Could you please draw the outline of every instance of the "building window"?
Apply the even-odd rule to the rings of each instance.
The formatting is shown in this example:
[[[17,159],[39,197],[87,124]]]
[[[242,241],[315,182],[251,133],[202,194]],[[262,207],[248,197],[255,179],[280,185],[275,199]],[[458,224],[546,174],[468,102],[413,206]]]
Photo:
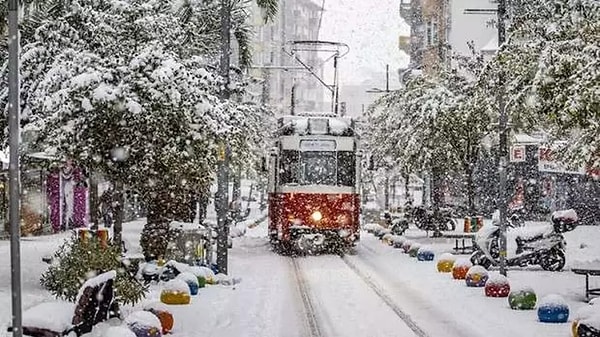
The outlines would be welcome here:
[[[427,46],[434,46],[438,44],[438,23],[436,18],[430,18],[426,23],[426,36]]]

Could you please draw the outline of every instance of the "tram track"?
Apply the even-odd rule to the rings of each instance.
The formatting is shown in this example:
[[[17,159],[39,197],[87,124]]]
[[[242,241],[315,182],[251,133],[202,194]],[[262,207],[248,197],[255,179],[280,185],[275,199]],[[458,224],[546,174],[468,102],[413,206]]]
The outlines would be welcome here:
[[[317,317],[311,297],[309,290],[308,284],[304,275],[301,271],[297,258],[292,257],[291,260],[292,267],[295,280],[298,287],[298,291],[303,303],[304,314],[308,331],[310,337],[325,337],[322,333],[318,321]]]
[[[352,270],[354,274],[358,276],[393,312],[400,319],[419,337],[429,337],[429,335],[422,329],[419,326],[415,321],[392,300],[390,296],[386,294],[384,290],[379,286],[365,273],[355,264],[349,260],[346,256],[341,256],[342,261]]]
[[[346,318],[343,313],[344,320],[338,321],[339,315],[331,311],[335,307],[340,308],[347,307],[348,303],[342,296],[335,300],[335,296],[331,297],[323,294],[323,280],[332,281],[326,276],[320,279],[315,273],[315,266],[322,261],[319,256],[309,256],[305,257],[291,257],[290,261],[299,294],[302,301],[303,312],[307,336],[316,337],[327,336],[331,334],[341,333],[338,329],[347,329],[338,323],[344,322]],[[330,266],[330,273],[341,274],[346,278],[353,279],[352,283],[358,297],[354,301],[372,308],[377,307],[386,310],[381,312],[387,319],[388,324],[402,324],[406,337],[410,330],[411,336],[430,337],[386,292],[383,288],[376,283],[350,259],[345,256],[334,257],[327,255],[322,257],[326,260],[322,267]],[[359,308],[352,316],[359,318],[366,319],[365,323],[372,327],[379,319],[373,320],[368,311]],[[388,336],[386,327],[379,327],[374,330],[380,330],[382,336]],[[367,298],[372,298],[366,303],[361,302]],[[328,323],[323,327],[323,320]],[[313,285],[318,288],[311,289]],[[330,263],[338,260],[338,263]],[[348,289],[340,291],[342,293]]]

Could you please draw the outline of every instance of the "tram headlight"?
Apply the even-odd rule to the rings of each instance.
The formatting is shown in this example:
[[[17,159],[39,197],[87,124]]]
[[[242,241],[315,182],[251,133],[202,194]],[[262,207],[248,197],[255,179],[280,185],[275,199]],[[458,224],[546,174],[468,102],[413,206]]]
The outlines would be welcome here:
[[[316,211],[312,213],[311,217],[313,220],[318,222],[319,221],[322,219],[322,213],[320,211]]]

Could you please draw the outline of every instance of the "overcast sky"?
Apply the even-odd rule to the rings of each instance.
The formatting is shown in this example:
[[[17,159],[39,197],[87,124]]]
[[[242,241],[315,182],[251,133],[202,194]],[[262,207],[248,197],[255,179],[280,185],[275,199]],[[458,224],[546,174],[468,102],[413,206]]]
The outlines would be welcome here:
[[[365,80],[376,80],[381,77],[382,88],[385,84],[385,65],[390,63],[391,83],[398,83],[396,69],[406,66],[409,60],[407,56],[398,49],[398,37],[402,34],[407,35],[410,29],[399,16],[399,0],[325,0],[325,10],[319,40],[343,42],[350,46],[350,53],[340,61],[340,84],[359,84]],[[312,0],[320,5],[322,0]],[[329,63],[328,68],[333,67]]]

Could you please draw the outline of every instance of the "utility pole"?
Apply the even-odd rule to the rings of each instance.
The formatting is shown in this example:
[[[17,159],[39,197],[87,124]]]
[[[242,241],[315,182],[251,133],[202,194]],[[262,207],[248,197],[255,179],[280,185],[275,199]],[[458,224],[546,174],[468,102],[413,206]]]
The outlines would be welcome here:
[[[228,185],[229,147],[225,142],[221,142],[219,150],[218,167],[218,189],[215,204],[217,216],[217,264],[219,272],[227,275],[228,267],[228,237],[229,233],[228,212],[228,194],[229,190]],[[220,74],[224,81],[224,86],[221,92],[221,98],[227,101],[230,97],[229,87],[230,81],[229,70],[230,72],[230,56],[231,50],[230,41],[231,19],[231,4],[230,0],[221,0],[221,49]]]
[[[386,64],[386,93],[389,93],[390,92],[389,85],[389,64]]]
[[[9,193],[10,203],[9,207],[11,270],[12,319],[13,336],[18,337],[23,336],[22,325],[22,305],[21,282],[20,241],[20,167],[19,160],[20,116],[19,87],[19,53],[18,0],[8,0],[8,20],[9,76],[8,80],[9,98],[9,146],[10,150],[9,159]]]
[[[505,97],[505,75],[501,68],[498,74],[498,88],[497,101],[499,112],[499,194],[498,204],[500,215],[500,240],[499,244],[500,248],[500,273],[505,276],[507,275],[506,266],[507,244],[506,234],[507,226],[507,200],[506,191],[507,179],[508,145],[508,118],[506,110]],[[505,25],[506,13],[506,0],[498,0],[497,20],[498,38],[498,53],[500,53],[502,44],[505,42],[506,29]]]

